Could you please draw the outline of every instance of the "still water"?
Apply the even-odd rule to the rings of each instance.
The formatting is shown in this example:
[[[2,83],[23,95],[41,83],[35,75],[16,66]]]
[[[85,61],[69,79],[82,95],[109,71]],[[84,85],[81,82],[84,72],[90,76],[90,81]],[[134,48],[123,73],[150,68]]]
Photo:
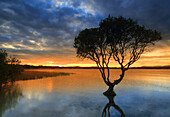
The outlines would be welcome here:
[[[153,70],[149,69],[143,70],[136,69],[127,71],[123,81],[117,86],[115,88],[116,95],[111,104],[109,101],[102,93],[108,89],[102,80],[102,79],[97,69],[54,69],[52,70],[44,70],[47,71],[54,71],[71,73],[75,73],[68,76],[63,76],[51,77],[42,79],[25,81],[20,81],[16,82],[13,86],[9,87],[9,92],[4,91],[2,90],[0,94],[0,116],[5,117],[101,117],[103,112],[108,114],[108,107],[110,104],[110,117],[120,117],[122,112],[127,117],[170,117],[170,70],[162,69]],[[116,69],[111,69],[112,75],[111,74],[112,79],[119,77],[119,73],[120,71]]]

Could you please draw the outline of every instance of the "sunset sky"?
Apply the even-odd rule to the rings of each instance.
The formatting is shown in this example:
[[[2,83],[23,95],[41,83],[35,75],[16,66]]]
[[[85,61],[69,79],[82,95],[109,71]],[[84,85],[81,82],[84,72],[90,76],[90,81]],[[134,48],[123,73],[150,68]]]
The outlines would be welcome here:
[[[22,64],[38,65],[63,66],[96,66],[94,62],[89,60],[82,60],[76,57],[76,52],[73,46],[75,36],[77,36],[80,31],[86,28],[90,28],[97,27],[99,22],[103,19],[107,17],[109,14],[114,17],[122,16],[127,18],[131,18],[138,21],[138,23],[152,29],[156,29],[162,33],[162,40],[158,42],[146,52],[142,56],[133,66],[159,66],[170,65],[170,6],[170,0],[0,0],[0,49],[5,49],[11,54],[9,55],[14,55],[21,59]],[[119,65],[111,61],[111,66],[117,66]]]

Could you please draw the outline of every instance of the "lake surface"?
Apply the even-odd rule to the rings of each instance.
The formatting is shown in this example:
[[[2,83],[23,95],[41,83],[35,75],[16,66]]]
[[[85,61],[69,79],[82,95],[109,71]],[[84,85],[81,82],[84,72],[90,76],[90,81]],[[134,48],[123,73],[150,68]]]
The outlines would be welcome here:
[[[0,116],[5,117],[101,117],[103,112],[108,112],[104,110],[109,101],[102,93],[107,90],[107,86],[104,83],[97,69],[53,69],[51,70],[45,70],[48,71],[54,71],[71,73],[75,73],[68,76],[63,76],[51,77],[42,79],[25,81],[20,81],[16,82],[13,86],[9,87],[10,88],[9,92],[1,91],[0,96],[1,105],[0,106]],[[157,70],[149,69],[139,69],[131,70],[127,71],[123,81],[119,85],[115,87],[115,91],[117,95],[114,98],[114,105],[116,105],[122,110],[126,117],[170,117],[170,70],[164,69],[155,69]],[[110,113],[111,117],[120,117],[121,113],[118,109],[114,108],[116,106],[110,106]],[[112,80],[119,77],[120,70],[116,69],[111,69],[112,74],[111,76]]]

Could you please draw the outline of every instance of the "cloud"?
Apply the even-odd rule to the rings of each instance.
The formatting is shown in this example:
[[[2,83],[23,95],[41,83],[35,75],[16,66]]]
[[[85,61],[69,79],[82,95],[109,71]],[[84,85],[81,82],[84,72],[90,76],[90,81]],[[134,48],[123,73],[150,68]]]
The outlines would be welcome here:
[[[109,0],[105,1],[101,0],[93,0],[93,2],[89,1],[91,0],[86,0],[88,4],[89,5],[93,6],[94,11],[106,17],[109,14],[116,17],[119,16],[129,17],[138,20],[139,23],[146,26],[146,27],[155,29],[160,31],[166,34],[167,33],[169,33],[170,29],[170,16],[169,12],[170,8],[168,5],[170,4],[170,1],[168,0],[160,1],[162,0],[149,0],[145,1],[141,0],[135,1],[137,0]]]
[[[105,1],[101,0],[85,0],[81,1],[77,0],[31,0],[27,1],[23,0],[1,0],[0,3],[0,48],[8,49],[11,53],[15,51],[16,55],[18,52],[23,54],[26,53],[32,54],[36,51],[38,55],[42,56],[41,52],[45,50],[47,53],[53,51],[59,57],[63,57],[60,55],[71,56],[76,56],[73,48],[72,48],[75,36],[83,29],[88,28],[97,27],[99,22],[110,14],[115,17],[119,16],[130,17],[137,21],[142,25],[144,25],[149,28],[155,29],[162,32],[163,37],[163,41],[157,45],[157,49],[161,46],[170,46],[170,42],[168,41],[170,38],[170,16],[169,11],[170,9],[168,5],[170,2],[167,0],[162,1],[158,0],[149,0],[145,1],[141,0],[109,0]],[[11,47],[6,48],[8,44]],[[66,54],[60,54],[64,52]],[[40,51],[40,53],[37,52]]]

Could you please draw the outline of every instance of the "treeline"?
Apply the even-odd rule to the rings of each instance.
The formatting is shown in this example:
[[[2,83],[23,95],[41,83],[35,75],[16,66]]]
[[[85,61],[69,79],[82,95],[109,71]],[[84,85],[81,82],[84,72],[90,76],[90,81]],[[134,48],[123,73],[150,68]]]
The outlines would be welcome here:
[[[40,65],[40,66],[26,65],[19,65],[25,69],[42,69],[40,68],[47,69],[98,69],[98,67],[82,67],[78,66],[66,67],[52,66],[44,66]],[[129,69],[170,69],[170,66],[155,66],[157,67],[153,66],[155,67],[151,66],[145,66],[141,67],[132,67]],[[110,67],[110,69],[120,69],[120,67]]]
[[[144,66],[142,67],[133,67],[130,69],[170,69],[170,66]]]
[[[14,82],[16,78],[23,70],[22,66],[20,65],[19,65],[21,61],[15,57],[13,56],[9,56],[7,52],[4,50],[0,49],[0,86],[1,88],[2,84],[7,84],[9,82]]]

